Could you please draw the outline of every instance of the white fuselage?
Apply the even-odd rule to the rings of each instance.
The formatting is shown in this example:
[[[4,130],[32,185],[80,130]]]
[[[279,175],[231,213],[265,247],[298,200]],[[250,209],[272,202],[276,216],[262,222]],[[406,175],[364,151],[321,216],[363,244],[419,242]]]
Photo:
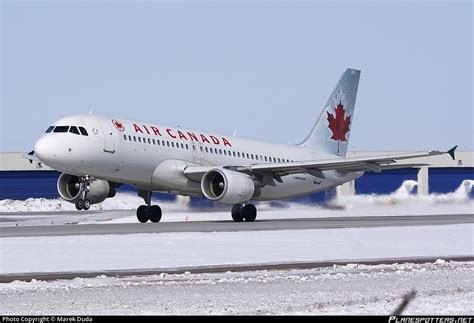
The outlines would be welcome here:
[[[239,166],[315,160],[335,159],[335,156],[309,150],[299,147],[207,133],[200,131],[154,125],[150,123],[130,121],[88,115],[67,117],[56,122],[54,126],[81,126],[87,130],[88,136],[67,132],[52,132],[44,134],[38,141],[35,147],[35,152],[39,159],[47,165],[62,172],[79,176],[89,176],[119,183],[129,183],[141,189],[194,196],[203,196],[199,183],[184,178],[184,174],[169,174],[170,182],[156,180],[159,166],[172,163],[194,166],[213,166],[218,167]],[[261,193],[255,200],[269,200],[287,198],[325,190],[362,176],[363,172],[350,172],[324,171],[324,179],[308,174],[298,174],[283,176],[282,181],[261,188]],[[167,168],[160,167],[162,172]]]

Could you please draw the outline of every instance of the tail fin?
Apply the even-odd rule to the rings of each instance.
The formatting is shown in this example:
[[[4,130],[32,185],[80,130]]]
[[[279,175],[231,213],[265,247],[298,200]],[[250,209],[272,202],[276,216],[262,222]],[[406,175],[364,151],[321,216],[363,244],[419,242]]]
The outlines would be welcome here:
[[[308,137],[299,146],[326,153],[343,157],[347,156],[346,155],[352,123],[357,92],[360,75],[360,71],[353,69],[346,69],[324,107],[322,112]]]

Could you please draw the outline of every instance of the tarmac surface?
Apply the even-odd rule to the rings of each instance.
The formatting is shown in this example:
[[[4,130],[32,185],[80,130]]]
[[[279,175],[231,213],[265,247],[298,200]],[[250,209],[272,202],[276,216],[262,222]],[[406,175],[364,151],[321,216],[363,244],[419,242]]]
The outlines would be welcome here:
[[[85,235],[126,234],[151,233],[201,232],[228,232],[251,231],[296,230],[341,228],[357,228],[415,226],[452,225],[450,224],[474,223],[474,214],[449,214],[444,215],[402,216],[379,216],[357,217],[310,218],[259,220],[250,223],[246,222],[236,223],[232,221],[196,221],[182,222],[144,223],[131,223],[115,224],[111,223],[97,224],[63,225],[33,226],[0,227],[0,238],[15,237],[56,236]]]

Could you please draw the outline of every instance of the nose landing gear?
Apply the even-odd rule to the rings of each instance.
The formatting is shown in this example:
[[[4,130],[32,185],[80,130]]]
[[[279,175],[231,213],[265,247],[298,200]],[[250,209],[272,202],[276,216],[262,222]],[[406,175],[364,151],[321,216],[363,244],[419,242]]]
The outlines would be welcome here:
[[[89,200],[87,199],[87,195],[90,189],[91,180],[89,176],[87,175],[80,178],[79,188],[82,192],[81,197],[75,202],[75,206],[77,210],[87,210],[89,209],[91,204]]]

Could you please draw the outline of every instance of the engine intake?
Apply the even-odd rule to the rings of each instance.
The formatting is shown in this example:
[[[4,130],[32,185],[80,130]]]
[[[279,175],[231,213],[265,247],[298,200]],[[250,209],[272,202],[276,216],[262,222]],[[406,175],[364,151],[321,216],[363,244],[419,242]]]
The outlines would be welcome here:
[[[255,192],[255,186],[253,180],[248,175],[227,169],[216,168],[209,171],[204,175],[201,181],[201,190],[207,199],[225,204],[240,204],[249,201],[253,196]]]
[[[82,197],[83,192],[85,188],[81,182],[78,176],[62,173],[58,179],[57,186],[58,191],[61,197],[67,201],[73,203]],[[101,202],[105,200],[106,198],[115,196],[115,189],[111,187],[108,181],[104,180],[93,180],[90,185],[89,190],[87,194],[87,198],[91,204],[96,204]]]

